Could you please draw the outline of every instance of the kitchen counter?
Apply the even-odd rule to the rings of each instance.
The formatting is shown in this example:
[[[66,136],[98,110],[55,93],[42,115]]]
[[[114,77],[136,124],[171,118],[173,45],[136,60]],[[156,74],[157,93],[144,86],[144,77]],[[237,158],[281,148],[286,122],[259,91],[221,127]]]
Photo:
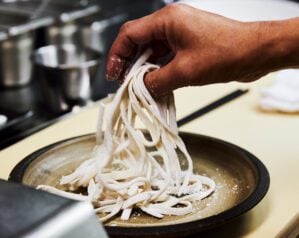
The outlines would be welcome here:
[[[250,88],[248,93],[183,126],[180,130],[203,134],[219,138],[236,144],[248,150],[258,157],[265,164],[269,171],[271,179],[270,189],[265,198],[253,209],[224,227],[212,232],[211,236],[228,237],[274,237],[299,210],[299,184],[298,179],[299,157],[299,114],[265,113],[258,108],[260,88],[270,84],[273,77],[267,76],[259,81],[249,84],[243,84],[233,83],[181,89],[175,92],[178,119],[190,113],[212,101],[238,88]],[[12,168],[25,156],[44,146],[62,139],[84,134],[94,132],[96,123],[98,110],[96,104],[86,108],[43,130],[5,149],[0,152],[0,178],[7,179]]]

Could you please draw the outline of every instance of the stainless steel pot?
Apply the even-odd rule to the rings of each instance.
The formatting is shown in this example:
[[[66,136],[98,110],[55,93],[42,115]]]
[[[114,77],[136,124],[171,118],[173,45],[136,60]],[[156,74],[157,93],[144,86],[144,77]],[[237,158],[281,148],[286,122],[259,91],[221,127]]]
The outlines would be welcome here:
[[[32,64],[30,60],[30,55],[32,54],[34,39],[34,32],[29,32],[24,34],[18,35],[2,41],[0,43],[0,83],[2,87],[11,87],[22,86],[28,84],[31,78]]]
[[[47,45],[56,45],[69,44],[73,44],[79,46],[83,46],[80,33],[78,25],[73,22],[69,22],[67,23],[61,23],[50,26],[45,29],[45,40]]]
[[[31,19],[30,12],[12,8],[12,9],[3,7],[3,2],[0,6],[0,34],[1,38],[0,43],[0,85],[3,87],[13,87],[26,85],[30,82],[32,65],[30,58],[33,49],[36,29],[51,24],[53,20],[49,17],[45,17],[37,19]]]
[[[91,91],[92,83],[101,62],[101,55],[96,51],[90,49],[78,48],[77,46],[70,44],[65,44],[63,45],[51,45],[40,48],[33,54],[33,58],[37,73],[37,79],[40,83],[43,95],[46,103],[51,111],[55,113],[62,113],[71,110],[74,105],[84,105],[89,100]]]

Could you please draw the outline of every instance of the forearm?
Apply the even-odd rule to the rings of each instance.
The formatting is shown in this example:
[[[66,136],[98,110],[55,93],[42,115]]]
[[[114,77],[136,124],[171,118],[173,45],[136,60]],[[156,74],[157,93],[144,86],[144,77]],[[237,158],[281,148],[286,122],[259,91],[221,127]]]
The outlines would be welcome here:
[[[260,28],[259,35],[259,47],[262,53],[259,57],[264,57],[265,61],[265,66],[270,72],[286,68],[299,68],[299,17],[294,19],[279,21],[261,22],[259,28]]]

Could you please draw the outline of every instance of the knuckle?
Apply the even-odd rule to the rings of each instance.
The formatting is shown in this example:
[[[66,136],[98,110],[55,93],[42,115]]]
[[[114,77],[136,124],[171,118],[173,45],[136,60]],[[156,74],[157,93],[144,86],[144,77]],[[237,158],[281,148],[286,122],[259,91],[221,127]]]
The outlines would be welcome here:
[[[185,7],[181,4],[169,4],[169,5],[165,7],[165,10],[167,14],[171,14],[171,15],[175,14],[175,15],[179,13],[177,12],[179,12]]]
[[[125,23],[121,26],[120,31],[122,33],[127,34],[131,31],[129,30],[132,29],[132,25],[134,24],[133,21],[129,21]]]
[[[187,58],[183,57],[178,61],[176,69],[176,75],[180,78],[180,82],[181,86],[188,86],[192,84],[191,82],[193,77],[192,76],[193,73],[192,64],[190,64],[190,60]]]
[[[182,74],[187,71],[185,70],[188,69],[189,64],[189,60],[184,57],[182,57],[177,63],[177,65],[176,70],[180,72]]]
[[[163,18],[165,24],[169,26],[176,25],[180,22],[185,22],[183,19],[189,15],[188,12],[189,10],[185,7],[189,7],[188,6],[183,4],[179,4],[175,3],[176,4],[171,4],[162,9],[161,12],[159,12],[158,16],[162,16],[160,17]]]

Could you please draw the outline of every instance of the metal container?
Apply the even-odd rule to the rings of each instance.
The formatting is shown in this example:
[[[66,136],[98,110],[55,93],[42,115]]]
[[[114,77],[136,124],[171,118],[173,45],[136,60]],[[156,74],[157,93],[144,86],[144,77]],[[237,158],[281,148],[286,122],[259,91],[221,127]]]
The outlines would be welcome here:
[[[0,7],[0,71],[0,85],[3,87],[14,87],[26,85],[30,82],[32,65],[30,58],[33,50],[35,37],[35,31],[37,28],[51,24],[53,20],[48,17],[37,19],[31,19],[30,14],[25,12],[9,9],[4,9]]]
[[[51,45],[40,48],[33,54],[33,58],[36,69],[37,78],[40,83],[41,89],[44,96],[45,102],[49,107],[52,112],[57,114],[69,111],[76,105],[85,105],[90,98],[92,82],[98,70],[101,59],[100,53],[94,50],[81,48],[71,44],[65,44],[63,45]]]
[[[56,45],[69,44],[73,44],[78,46],[82,46],[83,44],[82,45],[81,35],[79,30],[78,25],[73,22],[69,22],[64,24],[63,23],[55,24],[44,29],[45,33],[45,43],[48,45]]]
[[[108,53],[108,51],[120,27],[125,21],[129,19],[129,15],[125,13],[122,13],[106,19],[95,21],[90,24],[86,23],[81,25],[81,32],[84,45],[97,50],[104,53]]]
[[[63,44],[68,43],[79,44],[72,39],[76,39],[76,34],[80,34],[72,22],[83,17],[96,13],[100,9],[97,5],[84,1],[36,0],[0,0],[0,86],[5,87],[13,87],[26,85],[30,82],[31,76],[32,62],[29,60],[32,53],[34,42],[34,33],[36,29],[52,25],[47,29],[47,33],[45,37],[47,41],[46,44]]]
[[[9,38],[0,42],[0,83],[2,87],[13,87],[26,85],[30,82],[31,76],[32,65],[30,60],[30,56],[32,52],[34,40],[34,32],[29,32],[24,34],[23,34],[12,37]]]
[[[32,52],[34,39],[34,33],[29,30],[27,32],[23,32],[24,25],[29,20],[29,15],[20,13],[15,13],[7,11],[0,9],[0,31],[6,34],[6,37],[2,37],[0,44],[0,85],[3,87],[12,87],[25,85],[29,83],[31,76],[31,67],[30,56]],[[21,26],[21,29],[14,27],[16,26]]]

